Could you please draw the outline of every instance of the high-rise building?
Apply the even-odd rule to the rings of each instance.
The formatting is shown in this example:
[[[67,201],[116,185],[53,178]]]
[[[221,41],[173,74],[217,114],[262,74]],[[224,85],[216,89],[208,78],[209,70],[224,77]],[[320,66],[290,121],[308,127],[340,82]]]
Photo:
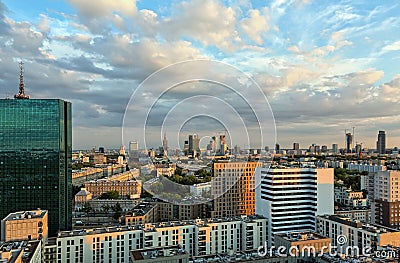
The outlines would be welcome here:
[[[36,99],[22,100],[18,99],[12,100],[0,100],[0,204],[0,218],[4,217],[11,212],[41,208],[49,211],[49,231],[52,235],[58,230],[69,230],[72,225],[72,146],[71,103],[56,99]]]
[[[346,151],[347,153],[351,153],[353,148],[353,135],[350,133],[346,133]]]
[[[167,136],[165,131],[163,141],[163,147],[164,155],[167,156],[168,150],[168,141]]]
[[[293,143],[293,150],[297,151],[301,148],[299,148],[299,143]]]
[[[211,216],[215,218],[229,217],[245,215],[255,215],[255,171],[256,167],[260,167],[262,163],[256,162],[245,162],[247,161],[239,162],[219,161],[213,163],[213,177],[211,191],[212,196],[214,196],[214,207]]]
[[[332,152],[333,154],[337,154],[339,152],[338,145],[339,144],[332,144]]]
[[[334,212],[333,195],[333,169],[292,168],[280,169],[256,168],[256,214],[261,215],[268,218],[268,246],[272,245],[275,234],[291,232],[308,231],[315,231],[316,219],[316,215],[323,214],[331,214]]]
[[[400,183],[400,171],[394,170],[388,170],[386,171],[380,171],[373,175],[373,182],[372,186],[373,190],[373,196],[371,204],[372,218],[372,223],[374,223],[389,227],[400,229],[400,216],[399,212],[400,202],[400,195],[399,191]]]
[[[55,234],[59,230],[69,230],[72,226],[72,130],[71,103],[58,99],[30,99],[24,93],[23,73],[21,65],[20,86],[20,93],[13,99],[0,99],[0,218],[3,218],[10,213],[18,211],[27,211],[39,208],[49,211],[49,235]]]
[[[196,156],[200,155],[200,139],[198,135],[196,134],[192,134],[194,135],[189,135],[188,147],[188,151],[187,155],[191,155],[192,157],[196,157]]]
[[[138,141],[133,141],[129,142],[129,153],[130,161],[135,162],[139,162],[139,146]]]
[[[377,146],[377,152],[380,154],[385,154],[386,152],[386,136],[385,131],[379,131],[378,135]]]
[[[280,146],[277,142],[277,144],[275,144],[275,150],[278,151],[280,150]]]

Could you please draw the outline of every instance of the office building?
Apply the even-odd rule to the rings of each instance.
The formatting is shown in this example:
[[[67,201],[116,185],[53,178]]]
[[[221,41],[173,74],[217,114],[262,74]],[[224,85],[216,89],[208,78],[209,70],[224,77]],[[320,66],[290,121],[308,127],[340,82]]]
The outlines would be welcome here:
[[[371,201],[372,219],[372,223],[378,224],[389,227],[400,228],[400,194],[399,190],[400,178],[400,171],[394,170],[390,170],[386,171],[381,171],[376,174],[373,177],[374,180],[371,188],[374,188],[373,193],[373,197]]]
[[[268,245],[271,246],[274,242],[274,235],[290,232],[307,231],[315,231],[316,215],[323,214],[333,214],[333,169],[293,168],[273,168],[269,169],[265,168],[256,168],[256,214],[264,216],[268,219]]]
[[[218,161],[213,163],[213,176],[214,178],[211,183],[211,194],[214,198],[213,203],[213,211],[211,212],[211,216],[216,218],[245,215],[255,215],[255,171],[256,167],[260,167],[262,163],[256,162],[248,162],[244,161],[240,162]]]
[[[337,240],[338,236],[344,236],[348,239],[346,243],[342,244],[344,247],[351,246],[359,247],[361,249],[367,246],[371,247],[375,251],[377,248],[390,245],[393,246],[400,246],[400,232],[395,229],[386,227],[380,225],[363,223],[357,220],[336,215],[325,215],[317,217],[317,231],[320,235],[332,238],[332,246],[337,246]]]
[[[7,216],[1,221],[1,237],[0,241],[4,241],[33,240],[39,240],[43,239],[46,240],[48,236],[48,211],[44,210],[35,210],[31,211],[23,211],[19,212],[11,213]]]
[[[353,135],[350,133],[346,133],[346,151],[347,153],[351,153],[353,149]]]
[[[377,146],[377,153],[381,154],[385,154],[386,152],[386,135],[385,131],[379,131],[378,135]]]
[[[55,234],[59,230],[69,230],[72,226],[72,136],[71,103],[57,99],[29,99],[24,95],[22,74],[21,70],[20,94],[16,95],[16,99],[0,99],[0,219],[12,212],[19,211],[27,211],[39,208],[49,211],[49,235]]]
[[[129,142],[129,153],[130,161],[133,162],[139,162],[139,145],[138,141],[133,141]]]
[[[187,155],[194,157],[192,158],[200,156],[200,139],[198,135],[196,134],[192,134],[194,135],[189,135],[188,148]]]
[[[332,153],[334,154],[338,154],[339,153],[338,144],[332,144]]]
[[[300,149],[299,144],[300,143],[293,143],[293,150],[298,151]]]

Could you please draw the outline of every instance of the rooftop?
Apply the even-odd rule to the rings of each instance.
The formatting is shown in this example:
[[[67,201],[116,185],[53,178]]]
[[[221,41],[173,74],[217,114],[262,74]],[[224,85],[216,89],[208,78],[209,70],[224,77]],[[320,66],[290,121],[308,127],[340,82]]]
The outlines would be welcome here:
[[[326,239],[331,239],[313,232],[307,231],[305,232],[295,232],[283,234],[277,234],[274,236],[279,236],[279,237],[284,239],[288,241],[294,242],[303,241],[317,240]]]
[[[187,252],[178,245],[178,246],[163,247],[155,248],[150,248],[138,250],[130,251],[130,255],[132,260],[135,261],[160,258],[167,257],[179,256],[188,255]]]
[[[25,263],[30,262],[31,259],[34,253],[38,247],[41,241],[15,241],[11,242],[0,242],[0,263],[5,262],[9,263],[18,262],[18,260],[17,260],[21,253],[23,253],[22,256],[22,262]],[[10,255],[8,256],[4,255],[6,254]]]
[[[66,237],[81,236],[99,234],[116,232],[133,231],[139,231],[152,232],[157,230],[155,229],[164,228],[178,226],[186,226],[195,225],[200,227],[203,226],[207,226],[208,224],[226,222],[233,222],[240,221],[248,223],[252,222],[257,219],[265,219],[264,217],[255,215],[257,216],[251,216],[237,217],[218,219],[201,219],[182,221],[174,221],[158,223],[149,223],[144,225],[126,226],[116,226],[99,228],[89,229],[82,229],[70,231],[63,231],[58,233],[58,237]]]
[[[142,216],[146,214],[151,210],[158,204],[154,203],[150,203],[144,202],[135,206],[132,211],[132,216]]]
[[[376,224],[368,223],[370,224],[362,223],[361,221],[346,217],[343,217],[339,215],[324,215],[323,218],[327,219],[343,224],[353,227],[365,230],[372,233],[376,233],[399,232],[399,230]]]
[[[22,220],[34,218],[42,218],[46,215],[47,211],[48,210],[44,210],[36,209],[38,210],[26,211],[21,211],[13,213],[11,213],[4,218],[3,220],[7,221],[18,220]]]

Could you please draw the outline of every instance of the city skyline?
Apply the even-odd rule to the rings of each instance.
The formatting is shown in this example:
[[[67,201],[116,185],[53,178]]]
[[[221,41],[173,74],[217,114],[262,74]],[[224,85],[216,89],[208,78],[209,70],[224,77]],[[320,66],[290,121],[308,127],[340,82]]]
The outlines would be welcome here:
[[[209,59],[231,64],[254,78],[266,94],[275,117],[278,143],[289,148],[293,142],[300,142],[300,147],[314,143],[330,145],[336,142],[342,149],[344,129],[356,126],[355,142],[362,142],[366,148],[375,148],[378,130],[387,131],[386,147],[400,146],[400,123],[397,92],[400,85],[398,55],[400,43],[396,29],[400,25],[399,6],[395,1],[387,1],[383,4],[317,1],[273,1],[267,5],[256,1],[243,1],[191,0],[186,2],[146,1],[125,1],[121,2],[97,1],[45,1],[38,3],[21,2],[8,0],[0,2],[1,39],[4,44],[0,49],[2,58],[0,98],[12,97],[18,88],[18,61],[23,60],[25,64],[26,88],[32,98],[63,98],[73,103],[74,149],[89,149],[101,143],[108,148],[118,148],[121,144],[121,130],[123,114],[129,98],[137,85],[153,72],[173,63],[190,59]],[[162,145],[162,133],[159,142],[153,141],[152,145]],[[220,23],[220,17],[225,17],[225,23]],[[240,141],[232,144],[243,145]]]

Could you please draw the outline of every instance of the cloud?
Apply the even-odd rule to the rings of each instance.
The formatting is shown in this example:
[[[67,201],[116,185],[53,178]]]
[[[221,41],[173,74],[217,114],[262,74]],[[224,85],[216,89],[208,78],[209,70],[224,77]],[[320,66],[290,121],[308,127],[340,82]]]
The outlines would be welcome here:
[[[258,44],[261,45],[263,42],[262,37],[269,29],[269,20],[268,9],[264,8],[262,11],[253,9],[248,12],[249,13],[249,17],[242,20],[241,25],[242,30],[254,41]]]
[[[384,51],[396,51],[400,50],[400,41],[397,41],[393,43],[385,46],[381,49]]]

